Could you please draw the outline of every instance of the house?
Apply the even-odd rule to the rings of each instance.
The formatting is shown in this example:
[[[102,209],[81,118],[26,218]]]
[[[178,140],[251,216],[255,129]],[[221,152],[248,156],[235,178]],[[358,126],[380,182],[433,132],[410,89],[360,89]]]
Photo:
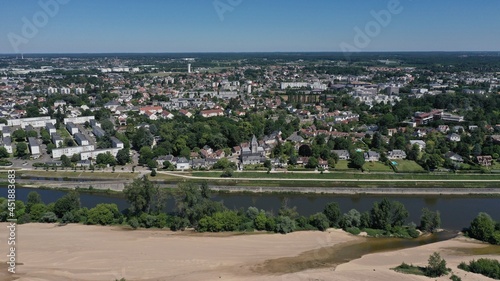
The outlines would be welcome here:
[[[196,169],[207,168],[207,161],[204,159],[192,159],[190,164],[192,169]]]
[[[327,160],[319,159],[318,162],[318,168],[326,170],[330,169],[329,168],[328,162]]]
[[[180,112],[179,113],[183,116],[190,118],[194,115],[190,112],[186,110],[182,109],[178,111]]]
[[[444,155],[446,159],[449,159],[455,162],[460,162],[460,163],[464,162],[463,157],[455,153],[450,151],[451,152],[448,152]]]
[[[405,159],[407,156],[405,152],[406,151],[400,150],[391,150],[393,151],[389,151],[388,158],[389,159]]]
[[[447,139],[450,141],[456,142],[460,142],[461,138],[460,135],[456,134],[457,133],[453,133],[449,135],[448,134]]]
[[[365,161],[370,162],[375,162],[380,160],[380,154],[376,152],[372,151],[369,151],[364,153],[364,157]]]
[[[118,101],[112,100],[114,101],[107,102],[109,103],[104,104],[104,108],[108,109],[112,112],[115,112],[117,108],[122,104]]]
[[[148,112],[152,114],[159,114],[163,112],[163,108],[160,106],[149,106],[145,107],[141,107],[139,110],[139,113],[142,114],[147,114]]]
[[[478,156],[476,157],[478,164],[480,164],[482,166],[491,166],[493,162],[492,156],[488,155],[484,155],[486,156]]]
[[[39,155],[40,153],[40,146],[36,138],[32,137],[29,137],[28,139],[30,151],[31,151],[31,155]]]
[[[55,133],[51,135],[52,142],[55,144],[56,148],[60,148],[63,144],[63,140],[61,136],[59,134]]]
[[[100,138],[106,135],[106,132],[102,129],[100,127],[94,126],[96,127],[93,127],[92,131],[95,136],[99,138]]]
[[[2,131],[2,137],[4,138],[9,137],[10,139],[11,135],[11,128],[6,126],[3,126]]]
[[[224,111],[221,109],[213,109],[209,110],[204,110],[200,112],[200,114],[201,116],[206,118],[220,116],[224,116]]]
[[[12,154],[13,152],[12,142],[11,137],[4,137],[3,140],[2,146],[6,149],[8,153]]]
[[[424,150],[426,147],[426,143],[422,140],[410,140],[410,144],[413,148],[414,145],[417,145],[418,146],[420,151]]]
[[[124,147],[124,143],[122,141],[115,137],[112,137],[110,138],[112,145],[113,148],[118,148],[123,149]]]
[[[167,155],[163,156],[160,156],[156,158],[156,162],[157,162],[159,168],[163,168],[165,162],[168,162],[175,166],[177,163],[177,157],[175,157],[172,155]]]
[[[265,151],[263,147],[259,145],[255,136],[254,134],[251,141],[250,146],[243,146],[242,144],[242,151],[240,157],[241,161],[243,165],[254,164],[260,164],[264,162],[265,162],[266,158],[265,157]]]
[[[45,129],[48,131],[49,135],[51,135],[55,133],[56,133],[56,127],[51,123],[46,123]]]
[[[68,122],[67,124],[66,122],[66,128],[71,135],[73,135],[79,132],[79,130],[77,126],[72,122]]]
[[[83,146],[91,144],[84,134],[80,133],[76,133],[75,135],[74,133],[74,138],[76,142],[79,146]]]
[[[179,170],[187,170],[191,168],[190,166],[190,162],[187,158],[183,157],[180,157],[177,161],[176,165],[176,169]]]
[[[304,142],[304,138],[299,135],[298,132],[294,132],[293,134],[289,136],[286,140],[294,143],[300,143]]]
[[[333,150],[332,152],[338,155],[340,161],[341,160],[349,160],[350,158],[350,154],[348,150]]]
[[[448,132],[450,129],[448,125],[439,125],[438,127],[438,131],[444,134],[448,133]]]
[[[174,118],[174,115],[171,113],[167,111],[163,111],[161,114],[162,118],[165,119],[170,119],[170,120]]]

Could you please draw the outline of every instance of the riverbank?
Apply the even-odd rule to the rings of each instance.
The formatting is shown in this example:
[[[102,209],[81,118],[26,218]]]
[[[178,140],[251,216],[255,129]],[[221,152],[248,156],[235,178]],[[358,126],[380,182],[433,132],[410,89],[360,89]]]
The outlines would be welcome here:
[[[421,277],[404,275],[389,270],[404,261],[418,265],[425,265],[430,254],[435,251],[441,252],[455,272],[471,275],[455,268],[457,263],[486,256],[500,259],[500,253],[486,255],[480,254],[469,255],[459,249],[482,248],[486,245],[459,238],[418,247],[390,252],[370,254],[337,266],[329,265],[309,270],[288,272],[276,266],[266,271],[259,270],[263,266],[283,258],[292,258],[297,262],[314,263],[322,258],[326,254],[335,255],[335,251],[323,249],[334,249],[341,252],[344,246],[360,243],[366,239],[348,234],[340,230],[297,232],[285,235],[275,234],[236,235],[227,233],[217,234],[197,234],[156,230],[140,230],[132,231],[117,227],[108,227],[77,225],[60,226],[49,224],[27,224],[18,226],[17,233],[19,237],[17,251],[19,265],[16,275],[9,275],[2,266],[0,276],[0,280],[20,280],[54,281],[65,280],[112,280],[124,278],[128,281],[137,280],[312,280],[428,280]],[[0,235],[7,237],[6,223],[0,225]],[[1,243],[0,252],[7,252],[7,243]],[[474,280],[485,280],[478,275],[474,275]],[[308,251],[307,259],[300,261]]]
[[[207,182],[214,190],[232,192],[274,192],[297,193],[360,194],[421,194],[438,195],[443,194],[458,195],[481,194],[500,194],[500,180],[497,175],[441,175],[433,175],[429,179],[429,175],[413,174],[398,175],[390,174],[366,174],[362,173],[330,174],[309,173],[285,174],[272,174],[249,172],[236,173],[235,178],[225,178],[215,177],[214,172],[196,173],[158,171],[157,176],[149,178],[162,187],[172,188],[181,182],[189,181],[198,182]],[[146,171],[134,173],[126,172],[103,172],[60,171],[18,170],[16,176],[16,181],[23,186],[32,187],[41,186],[67,188],[88,188],[120,191],[135,178],[150,174]]]

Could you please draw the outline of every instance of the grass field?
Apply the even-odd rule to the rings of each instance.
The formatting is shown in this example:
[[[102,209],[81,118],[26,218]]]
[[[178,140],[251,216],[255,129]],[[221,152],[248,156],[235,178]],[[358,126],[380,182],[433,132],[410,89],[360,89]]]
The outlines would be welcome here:
[[[31,171],[21,171],[17,172],[23,177],[37,177],[60,178],[82,178],[99,180],[103,180],[110,179],[108,180],[125,179],[132,179],[137,177],[139,173],[124,173],[120,172],[115,173],[98,171],[90,172],[92,171],[85,171],[77,170],[76,172],[71,170],[61,171],[57,171],[33,170]]]
[[[408,160],[393,160],[398,163],[396,166],[398,171],[401,172],[424,172],[425,170],[419,165],[414,161]]]
[[[334,170],[344,171],[349,170],[355,171],[356,170],[348,167],[349,161],[345,160],[339,160],[337,164],[336,162],[335,168]]]
[[[374,172],[393,172],[392,168],[380,162],[366,162],[363,166],[363,168],[365,171]]]

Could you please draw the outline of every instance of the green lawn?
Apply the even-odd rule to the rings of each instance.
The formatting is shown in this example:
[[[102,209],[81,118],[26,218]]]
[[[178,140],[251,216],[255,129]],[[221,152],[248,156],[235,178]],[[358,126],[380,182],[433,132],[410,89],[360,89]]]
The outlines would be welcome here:
[[[393,172],[392,168],[380,162],[366,162],[363,166],[363,168],[365,171],[374,172]]]
[[[337,164],[336,162],[335,169],[332,170],[336,170],[343,171],[350,170],[355,171],[355,169],[352,169],[348,167],[349,161],[347,160],[339,160]]]
[[[396,166],[398,171],[401,172],[424,172],[425,170],[419,165],[414,161],[408,160],[392,160],[398,163]]]

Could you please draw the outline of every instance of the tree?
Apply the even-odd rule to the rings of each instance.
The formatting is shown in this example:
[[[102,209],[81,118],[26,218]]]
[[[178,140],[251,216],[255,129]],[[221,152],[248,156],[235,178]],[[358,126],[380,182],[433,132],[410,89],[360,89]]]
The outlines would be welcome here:
[[[133,214],[148,213],[152,211],[160,211],[164,209],[165,199],[164,192],[160,190],[160,188],[152,183],[146,176],[139,179],[135,179],[131,184],[125,186],[124,193],[127,199],[130,204],[130,210]]]
[[[382,147],[382,138],[380,133],[378,132],[377,132],[373,134],[371,142],[371,148],[373,148],[378,149]]]
[[[178,185],[178,192],[175,199],[177,212],[181,218],[188,220],[191,225],[196,226],[200,219],[206,216],[212,216],[214,213],[226,210],[222,203],[210,200],[208,191],[204,191],[203,184],[199,186],[193,183],[188,182],[186,183],[182,183]]]
[[[5,147],[1,146],[0,149],[0,158],[8,158],[10,155],[6,149]]]
[[[30,210],[29,215],[30,213],[31,220],[35,222],[40,221],[43,216],[48,210],[46,205],[42,203],[37,203],[30,206]]]
[[[296,229],[295,221],[290,218],[291,217],[284,216],[280,216],[276,218],[275,232],[281,233],[284,234],[292,232]]]
[[[315,227],[319,229],[317,230],[324,231],[329,227],[330,223],[329,219],[327,218],[325,214],[321,213],[317,213],[315,214],[310,216],[309,221],[310,224]]]
[[[116,204],[97,204],[96,206],[88,211],[88,215],[87,224],[92,224],[109,225],[117,222],[121,215]]]
[[[18,142],[25,141],[26,137],[26,134],[25,130],[21,129],[17,129],[19,130],[14,131],[11,136]]]
[[[71,160],[67,157],[69,156],[67,156],[63,154],[64,155],[61,155],[60,159],[62,163],[63,167],[71,167],[72,165]]]
[[[20,142],[16,143],[16,156],[19,157],[23,157],[27,155],[27,151],[28,147],[26,143],[24,142]]]
[[[141,148],[139,154],[140,152],[139,161],[138,159],[139,165],[143,165],[147,164],[148,161],[154,157],[154,154],[149,146],[145,146]]]
[[[81,155],[79,154],[73,154],[71,158],[71,162],[75,163],[81,160]]]
[[[339,205],[335,202],[330,202],[332,203],[327,204],[324,209],[323,212],[326,216],[330,223],[330,226],[332,227],[336,227],[340,224],[339,223],[341,217],[341,213]]]
[[[354,152],[356,153],[351,154],[350,164],[351,164],[353,168],[359,169],[363,169],[362,168],[365,162],[365,160],[362,153]]]
[[[233,162],[232,162],[226,158],[221,158],[213,165],[213,169],[223,170],[230,169],[236,169],[236,164]]]
[[[127,148],[126,148],[119,150],[116,157],[116,161],[118,165],[125,165],[131,161],[130,152],[131,151]]]
[[[371,223],[371,227],[376,229],[380,229],[389,230],[393,227],[398,226],[402,226],[409,215],[408,211],[405,209],[404,205],[397,201],[390,201],[385,198],[380,202],[375,202],[370,212]]]
[[[26,132],[26,136],[27,138],[30,137],[38,138],[38,133],[36,131],[32,130]]]
[[[308,145],[301,145],[299,148],[298,154],[301,156],[308,157],[312,155],[312,151],[310,146]]]
[[[80,207],[80,197],[77,191],[71,191],[56,201],[54,207],[54,212],[57,216],[58,217],[62,217],[66,212],[70,212],[74,210],[78,210]]]
[[[141,149],[143,147],[149,147],[153,144],[154,138],[150,131],[147,128],[141,127],[136,132],[132,139],[132,143],[133,147],[137,150]]]
[[[315,157],[310,157],[306,166],[308,168],[317,168],[319,164],[319,162],[317,158]]]
[[[345,229],[353,227],[360,227],[361,223],[361,214],[356,209],[352,209],[347,213],[345,213],[342,217],[340,221],[340,226],[344,229]]]
[[[26,207],[26,212],[30,213],[31,207],[32,205],[43,203],[41,197],[39,193],[35,191],[32,191],[28,193]]]
[[[491,217],[486,213],[481,212],[478,215],[471,223],[470,227],[468,230],[468,235],[473,238],[483,241],[487,241],[490,239],[494,232],[495,228],[495,223]]]
[[[428,262],[428,266],[427,266],[425,271],[425,275],[429,277],[437,277],[448,274],[448,270],[446,266],[446,262],[445,260],[441,258],[440,254],[437,252],[435,252],[429,257]]]
[[[422,214],[420,220],[420,228],[422,231],[429,232],[433,232],[438,228],[440,227],[441,222],[440,215],[439,211],[433,212],[426,208],[425,208],[423,209],[422,210]]]
[[[105,152],[107,153],[101,153],[97,155],[96,159],[96,163],[99,164],[108,165],[112,166],[116,165],[116,160],[114,156],[109,152]]]

